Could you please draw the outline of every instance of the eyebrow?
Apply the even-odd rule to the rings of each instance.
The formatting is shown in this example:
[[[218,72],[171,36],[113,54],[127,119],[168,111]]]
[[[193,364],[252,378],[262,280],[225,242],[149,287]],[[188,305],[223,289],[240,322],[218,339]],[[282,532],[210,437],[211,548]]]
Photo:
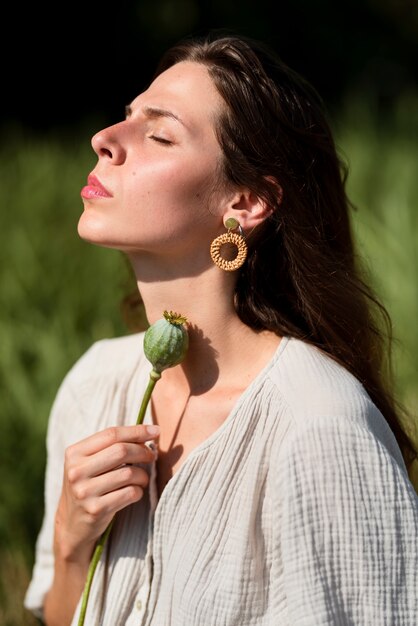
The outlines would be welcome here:
[[[145,106],[143,109],[144,115],[150,119],[157,119],[163,117],[175,120],[185,126],[186,126],[182,119],[171,111],[166,109],[164,109],[157,107]],[[125,106],[125,114],[127,118],[132,114],[132,109],[130,105]]]

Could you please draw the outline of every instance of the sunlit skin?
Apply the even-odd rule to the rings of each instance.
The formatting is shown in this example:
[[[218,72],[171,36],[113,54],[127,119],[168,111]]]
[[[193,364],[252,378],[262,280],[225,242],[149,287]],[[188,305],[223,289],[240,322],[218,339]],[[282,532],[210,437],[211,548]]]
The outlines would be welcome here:
[[[165,309],[177,311],[188,318],[190,343],[186,359],[179,365],[165,371],[153,394],[152,409],[154,422],[159,425],[157,472],[157,486],[159,495],[193,449],[208,437],[223,423],[241,394],[271,358],[281,339],[270,332],[257,333],[240,321],[233,307],[233,293],[237,273],[223,271],[212,263],[209,251],[211,240],[225,231],[223,220],[231,216],[238,219],[245,233],[252,232],[270,213],[270,209],[247,188],[236,189],[224,184],[220,175],[222,155],[215,131],[216,120],[224,104],[204,66],[186,61],[167,70],[129,105],[126,119],[93,135],[92,146],[97,155],[97,164],[81,193],[84,205],[78,227],[80,237],[91,243],[124,251],[131,261],[150,324],[160,318]],[[118,469],[122,464],[148,462],[153,458],[144,443],[152,438],[142,425],[120,427],[95,434],[67,450],[62,494],[56,517],[55,550],[55,578],[45,604],[46,626],[69,625],[82,590],[95,542],[118,510],[140,499],[149,481],[144,469],[132,467]]]
[[[84,199],[85,211],[80,219],[78,228],[80,236],[94,243],[114,247],[135,254],[143,252],[159,256],[163,254],[184,258],[188,249],[196,264],[197,257],[204,257],[208,264],[207,242],[221,230],[223,204],[234,196],[230,189],[214,199],[212,191],[219,182],[218,170],[222,155],[215,133],[214,124],[215,116],[222,106],[222,99],[214,88],[204,67],[190,63],[181,63],[159,76],[149,89],[135,99],[127,108],[127,116],[124,121],[96,134],[91,143],[99,158],[93,173],[114,197]]]

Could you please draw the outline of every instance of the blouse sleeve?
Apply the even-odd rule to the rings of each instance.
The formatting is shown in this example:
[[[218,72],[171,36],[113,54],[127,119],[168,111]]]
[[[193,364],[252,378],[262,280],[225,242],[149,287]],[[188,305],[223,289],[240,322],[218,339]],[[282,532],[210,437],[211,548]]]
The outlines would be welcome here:
[[[54,562],[53,547],[55,514],[61,492],[65,449],[73,442],[75,431],[75,425],[81,416],[80,398],[83,394],[83,388],[87,378],[86,374],[92,366],[91,358],[95,353],[96,344],[94,344],[77,362],[67,374],[59,388],[52,406],[48,423],[46,442],[46,451],[47,455],[44,488],[44,515],[42,524],[35,547],[35,558],[31,579],[24,598],[24,606],[37,617],[42,619],[44,598],[52,583],[54,572]]]
[[[282,515],[280,542],[284,570],[285,590],[288,602],[289,622],[293,626],[416,626],[418,622],[418,497],[403,464],[388,451],[393,448],[393,440],[388,447],[366,427],[353,422],[343,422],[323,419],[293,434],[279,462],[277,487]]]

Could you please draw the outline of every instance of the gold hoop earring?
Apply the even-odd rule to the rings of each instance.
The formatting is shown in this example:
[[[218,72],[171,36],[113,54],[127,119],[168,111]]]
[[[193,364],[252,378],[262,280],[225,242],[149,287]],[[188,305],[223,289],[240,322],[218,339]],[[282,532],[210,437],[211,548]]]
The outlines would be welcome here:
[[[228,231],[214,239],[211,244],[210,249],[211,258],[216,265],[225,271],[233,271],[242,266],[246,259],[248,250],[243,234],[242,228],[235,218],[228,218],[224,224]],[[237,249],[237,256],[232,260],[226,260],[221,255],[221,247],[227,243],[235,245]],[[238,228],[239,233],[230,232]]]

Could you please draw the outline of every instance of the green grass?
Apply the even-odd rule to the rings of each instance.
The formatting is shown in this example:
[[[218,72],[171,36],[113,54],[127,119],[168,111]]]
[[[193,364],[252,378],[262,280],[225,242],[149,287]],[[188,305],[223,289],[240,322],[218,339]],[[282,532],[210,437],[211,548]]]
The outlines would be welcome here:
[[[12,579],[26,580],[32,563],[34,541],[40,525],[43,507],[43,474],[45,462],[45,433],[50,407],[58,386],[67,370],[92,342],[103,337],[127,333],[120,309],[121,298],[131,284],[127,266],[118,252],[88,245],[77,236],[77,222],[83,208],[79,193],[95,160],[89,145],[89,137],[80,131],[75,140],[68,136],[57,139],[28,137],[18,132],[3,141],[0,156],[0,226],[3,238],[0,254],[0,333],[1,337],[0,366],[1,405],[0,410],[0,472],[4,478],[0,483],[0,595],[2,610],[0,622],[3,626],[21,626],[34,623],[29,614],[16,611],[25,585],[11,585]]]
[[[418,419],[418,328],[416,321],[418,306],[418,156],[418,118],[411,115],[411,101],[399,102],[398,118],[393,118],[391,126],[387,123],[375,124],[372,115],[373,109],[352,105],[339,125],[338,143],[349,168],[347,190],[355,208],[352,215],[358,253],[363,257],[372,282],[391,316],[393,324],[394,344],[394,369],[398,394],[412,415],[409,425],[411,435],[418,441],[417,429]],[[409,126],[404,119],[410,120]]]
[[[3,240],[0,249],[0,337],[0,382],[2,398],[0,409],[0,469],[3,479],[0,484],[0,623],[4,626],[30,626],[37,622],[22,607],[22,599],[29,579],[35,539],[41,522],[43,505],[43,476],[45,460],[45,433],[49,410],[58,386],[69,367],[96,339],[128,333],[121,316],[120,301],[133,282],[120,253],[85,244],[77,235],[77,222],[83,208],[79,192],[95,162],[95,157],[90,147],[90,132],[83,130],[56,137],[27,136],[17,129],[5,136],[0,149],[0,224]],[[383,128],[354,107],[345,112],[336,123],[337,142],[349,165],[348,191],[358,209],[352,215],[360,254],[364,257],[376,287],[393,318],[395,338],[395,370],[399,393],[416,420],[418,400],[418,335],[415,319],[418,308],[418,185],[416,147],[404,113]]]

